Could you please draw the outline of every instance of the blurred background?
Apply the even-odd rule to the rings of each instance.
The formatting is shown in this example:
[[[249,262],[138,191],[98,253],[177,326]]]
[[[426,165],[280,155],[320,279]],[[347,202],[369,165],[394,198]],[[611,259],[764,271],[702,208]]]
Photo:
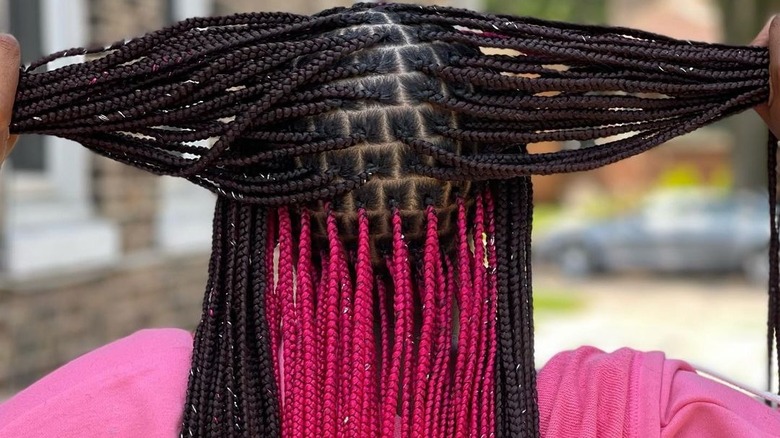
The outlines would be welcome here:
[[[535,293],[537,362],[540,366],[559,351],[588,343],[609,351],[626,345],[640,350],[661,350],[758,387],[764,387],[768,211],[766,199],[766,129],[751,112],[678,139],[642,155],[589,173],[546,176],[535,180]],[[0,174],[2,236],[0,256],[0,401],[80,354],[146,327],[179,327],[192,330],[199,319],[211,230],[212,195],[183,181],[156,177],[97,156],[59,138],[23,137]],[[0,0],[0,30],[13,33],[21,43],[24,62],[61,49],[128,38],[187,17],[253,11],[284,11],[308,13],[353,2],[327,0]],[[576,22],[634,27],[683,39],[748,44],[774,10],[780,12],[780,0],[451,0],[426,3]],[[548,144],[551,150],[579,144]]]

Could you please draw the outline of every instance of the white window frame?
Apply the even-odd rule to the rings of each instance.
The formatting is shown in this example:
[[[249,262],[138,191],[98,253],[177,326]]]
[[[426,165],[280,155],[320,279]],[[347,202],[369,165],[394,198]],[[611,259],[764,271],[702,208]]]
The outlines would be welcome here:
[[[215,204],[215,197],[212,193],[181,178],[162,177],[160,184],[161,193],[156,224],[156,239],[158,247],[162,250],[171,253],[187,253],[210,250],[211,242],[213,209]],[[202,17],[210,15],[213,7],[213,0],[170,0],[172,19],[177,21],[193,17]]]
[[[58,271],[79,271],[87,268],[114,264],[120,257],[120,234],[117,225],[111,221],[95,216],[91,202],[90,173],[91,169],[89,152],[81,146],[65,139],[48,136],[43,138],[44,152],[44,172],[15,172],[10,164],[4,166],[1,173],[5,192],[4,251],[4,275],[11,278],[33,277]],[[86,0],[41,0],[42,48],[45,54],[72,47],[83,46],[87,41],[88,22]],[[57,65],[51,65],[52,69],[69,62],[65,60]]]

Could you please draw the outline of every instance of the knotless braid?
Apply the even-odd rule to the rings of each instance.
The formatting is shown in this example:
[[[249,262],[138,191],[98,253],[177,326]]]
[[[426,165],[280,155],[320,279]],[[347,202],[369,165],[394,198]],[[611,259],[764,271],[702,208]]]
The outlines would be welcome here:
[[[770,226],[769,253],[768,316],[767,346],[768,356],[767,381],[771,392],[772,385],[772,364],[780,364],[780,280],[780,231],[780,221],[778,217],[777,206],[778,200],[777,195],[778,173],[778,138],[770,132],[768,144],[768,175]],[[780,386],[780,377],[777,382]],[[773,351],[776,356],[773,358]]]
[[[151,34],[103,47],[77,48],[55,53],[21,69],[11,133],[49,134],[76,141],[99,154],[156,174],[182,177],[217,194],[209,272],[200,324],[197,328],[181,432],[182,437],[490,436],[535,438],[540,432],[534,363],[531,257],[532,175],[590,170],[640,153],[669,140],[768,100],[768,50],[682,41],[630,29],[575,25],[447,8],[394,4],[360,4],[307,16],[282,13],[255,13],[186,20]],[[770,140],[771,223],[768,346],[771,354],[780,341],[779,236],[775,207],[777,143]],[[537,154],[534,144],[549,141],[578,141],[595,145]],[[47,71],[50,62],[70,60],[72,64]]]

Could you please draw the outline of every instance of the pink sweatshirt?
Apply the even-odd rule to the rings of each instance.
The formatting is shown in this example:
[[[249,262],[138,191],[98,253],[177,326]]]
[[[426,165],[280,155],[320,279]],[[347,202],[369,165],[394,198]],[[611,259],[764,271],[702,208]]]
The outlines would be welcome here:
[[[551,359],[538,376],[539,401],[543,437],[697,437],[780,437],[780,414],[745,395],[698,375],[684,362],[666,359],[661,352],[643,353],[625,349],[607,354],[590,346],[562,353]],[[175,329],[143,330],[78,358],[49,375],[0,406],[0,438],[29,438],[48,437],[69,438],[108,437],[136,438],[141,437],[177,437],[186,390],[192,342],[189,332]]]

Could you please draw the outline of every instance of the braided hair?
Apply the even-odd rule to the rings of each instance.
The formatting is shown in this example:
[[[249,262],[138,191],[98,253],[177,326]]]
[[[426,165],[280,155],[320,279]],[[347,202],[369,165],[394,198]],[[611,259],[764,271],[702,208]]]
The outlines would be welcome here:
[[[672,138],[760,104],[769,98],[766,49],[693,43],[629,29],[574,25],[446,8],[395,4],[359,4],[307,16],[279,13],[256,13],[187,20],[145,36],[105,47],[75,48],[48,56],[22,69],[11,132],[55,135],[76,141],[97,153],[156,174],[179,176],[216,193],[212,251],[200,325],[196,331],[181,437],[489,436],[534,437],[540,434],[535,382],[530,238],[533,194],[530,176],[588,170],[638,154]],[[778,227],[774,213],[776,140],[769,141],[772,217],[769,346],[778,343]],[[595,140],[593,147],[536,153],[535,142]],[[39,71],[54,60],[86,55],[89,59],[49,71]]]

